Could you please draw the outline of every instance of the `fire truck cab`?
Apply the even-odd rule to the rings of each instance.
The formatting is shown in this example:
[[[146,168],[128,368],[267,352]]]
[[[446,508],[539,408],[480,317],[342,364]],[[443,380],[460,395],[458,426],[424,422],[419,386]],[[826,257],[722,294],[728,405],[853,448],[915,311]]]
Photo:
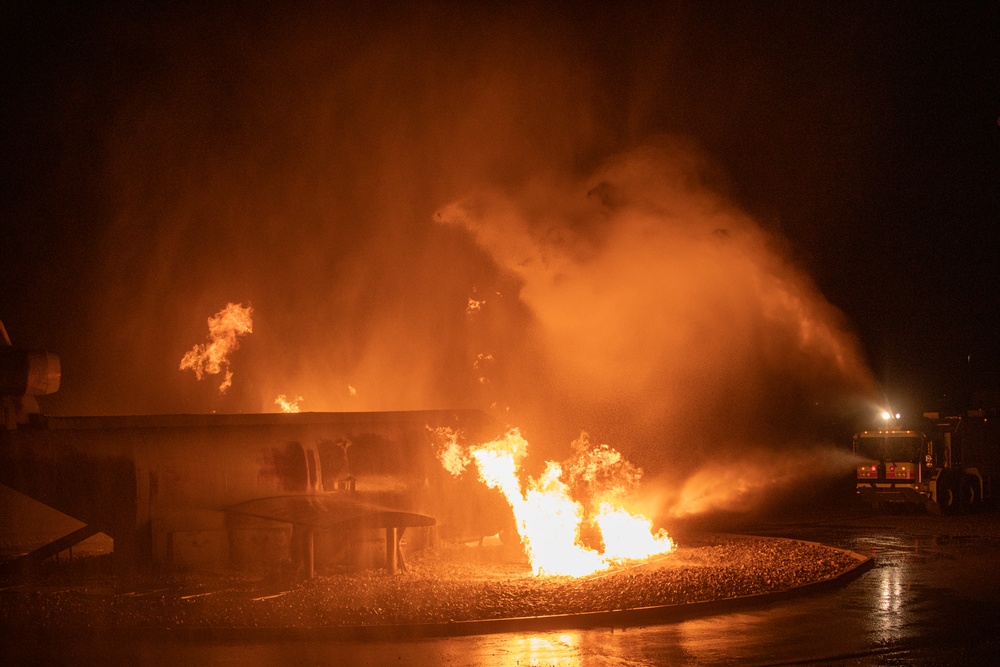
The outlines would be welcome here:
[[[972,511],[991,495],[991,470],[996,467],[997,448],[986,436],[989,419],[981,411],[971,411],[963,415],[945,416],[935,412],[924,413],[920,430],[887,427],[858,433],[853,438],[853,452],[863,460],[856,465],[857,491],[861,499],[877,509],[890,506],[925,507],[932,512],[951,513]]]

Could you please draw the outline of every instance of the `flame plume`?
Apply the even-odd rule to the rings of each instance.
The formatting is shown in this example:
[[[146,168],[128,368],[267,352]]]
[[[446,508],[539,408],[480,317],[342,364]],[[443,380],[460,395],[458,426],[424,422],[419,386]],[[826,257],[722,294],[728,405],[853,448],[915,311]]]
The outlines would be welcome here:
[[[299,413],[301,409],[298,403],[303,400],[303,396],[298,396],[290,400],[285,394],[280,394],[275,399],[274,403],[279,406],[284,413]]]
[[[220,393],[225,393],[231,385],[233,375],[229,367],[229,355],[239,347],[239,337],[252,332],[252,307],[240,304],[228,303],[226,307],[207,320],[211,342],[206,344],[197,344],[183,356],[179,366],[179,370],[192,370],[200,381],[207,375],[216,375],[224,371],[224,378],[219,387]]]
[[[443,442],[438,449],[438,456],[445,468],[455,475],[461,474],[471,462],[475,463],[481,481],[491,488],[499,489],[512,508],[516,526],[535,575],[585,576],[630,559],[640,559],[671,551],[674,545],[664,529],[653,534],[651,520],[625,508],[622,503],[627,490],[637,485],[641,471],[625,461],[618,452],[606,445],[589,449],[586,433],[573,445],[577,448],[576,458],[570,465],[571,472],[566,476],[560,463],[550,461],[541,475],[523,487],[519,475],[521,463],[526,456],[528,444],[518,429],[512,428],[501,438],[467,449],[458,444],[458,435],[449,430],[437,431]],[[603,543],[600,549],[582,543],[581,529],[593,525]],[[573,495],[589,495],[589,508]]]

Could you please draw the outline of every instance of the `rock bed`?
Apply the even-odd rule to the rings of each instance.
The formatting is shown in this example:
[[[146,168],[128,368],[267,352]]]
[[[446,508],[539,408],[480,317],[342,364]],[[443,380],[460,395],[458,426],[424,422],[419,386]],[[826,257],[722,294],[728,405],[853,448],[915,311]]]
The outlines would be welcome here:
[[[275,581],[234,575],[189,575],[121,582],[108,573],[107,562],[76,567],[49,568],[29,584],[6,583],[0,591],[0,623],[8,629],[42,629],[299,628],[434,623],[607,611],[707,601],[780,591],[836,576],[859,564],[849,553],[810,543],[754,538],[726,538],[696,546],[683,546],[656,560],[585,578],[533,577],[525,561],[512,560],[502,548],[449,546],[412,555],[406,571],[393,575],[378,570],[324,575],[290,586]]]

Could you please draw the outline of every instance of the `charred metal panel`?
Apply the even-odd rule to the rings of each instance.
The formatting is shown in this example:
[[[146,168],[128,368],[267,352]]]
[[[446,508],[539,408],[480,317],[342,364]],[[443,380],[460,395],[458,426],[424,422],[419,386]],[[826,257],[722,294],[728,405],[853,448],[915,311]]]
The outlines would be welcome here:
[[[497,532],[509,512],[500,495],[470,478],[461,481],[451,477],[436,459],[429,429],[447,426],[465,431],[471,440],[484,441],[497,435],[494,424],[484,414],[468,411],[430,411],[422,412],[269,414],[263,415],[199,415],[126,417],[48,418],[35,425],[0,432],[0,481],[107,533],[119,543],[147,551],[147,556],[162,562],[170,550],[172,533],[227,530],[227,509],[241,503],[288,496],[327,498],[354,490],[354,500],[388,521],[403,521],[402,525],[428,525],[405,517],[428,517],[448,535],[479,537]],[[272,518],[272,526],[310,521],[308,512]]]
[[[230,516],[227,522],[229,537],[229,548],[230,564],[237,569],[256,571],[268,571],[283,563],[290,562],[291,556],[292,525],[244,516]]]
[[[170,531],[168,538],[168,556],[170,564],[176,567],[187,569],[192,569],[208,567],[217,567],[219,563],[228,563],[230,559],[229,552],[229,533],[224,530],[198,530],[194,531]]]
[[[269,483],[277,485],[286,493],[303,493],[309,490],[309,475],[305,450],[300,442],[289,442],[282,448],[274,447],[259,459],[260,470],[259,475],[268,479]]]
[[[344,439],[337,440],[325,439],[318,439],[317,444],[321,473],[321,484],[323,489],[327,491],[335,491],[343,487],[345,481],[349,480],[350,474],[348,459],[348,450],[352,443]]]
[[[13,488],[82,522],[93,525],[114,538],[124,537],[136,524],[138,498],[135,465],[131,441],[127,439],[112,446],[96,432],[69,435],[33,426],[6,432],[0,467],[0,481]]]

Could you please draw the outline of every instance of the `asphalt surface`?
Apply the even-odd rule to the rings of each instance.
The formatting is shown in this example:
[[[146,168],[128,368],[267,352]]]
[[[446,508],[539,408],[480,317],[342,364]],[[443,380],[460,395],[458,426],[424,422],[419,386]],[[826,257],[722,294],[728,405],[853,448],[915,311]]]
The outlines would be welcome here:
[[[682,539],[685,530],[710,529],[814,541],[872,556],[875,566],[844,586],[769,603],[753,609],[643,627],[610,627],[552,632],[521,632],[389,642],[301,640],[189,641],[166,638],[109,643],[77,637],[49,638],[43,643],[26,638],[7,653],[11,664],[116,664],[173,665],[182,663],[259,665],[284,664],[339,665],[345,664],[470,665],[770,665],[801,664],[888,665],[1000,665],[1000,516],[995,511],[951,518],[924,514],[874,515],[852,506],[840,508],[808,508],[781,516],[717,518],[712,525],[680,526],[676,532]]]

